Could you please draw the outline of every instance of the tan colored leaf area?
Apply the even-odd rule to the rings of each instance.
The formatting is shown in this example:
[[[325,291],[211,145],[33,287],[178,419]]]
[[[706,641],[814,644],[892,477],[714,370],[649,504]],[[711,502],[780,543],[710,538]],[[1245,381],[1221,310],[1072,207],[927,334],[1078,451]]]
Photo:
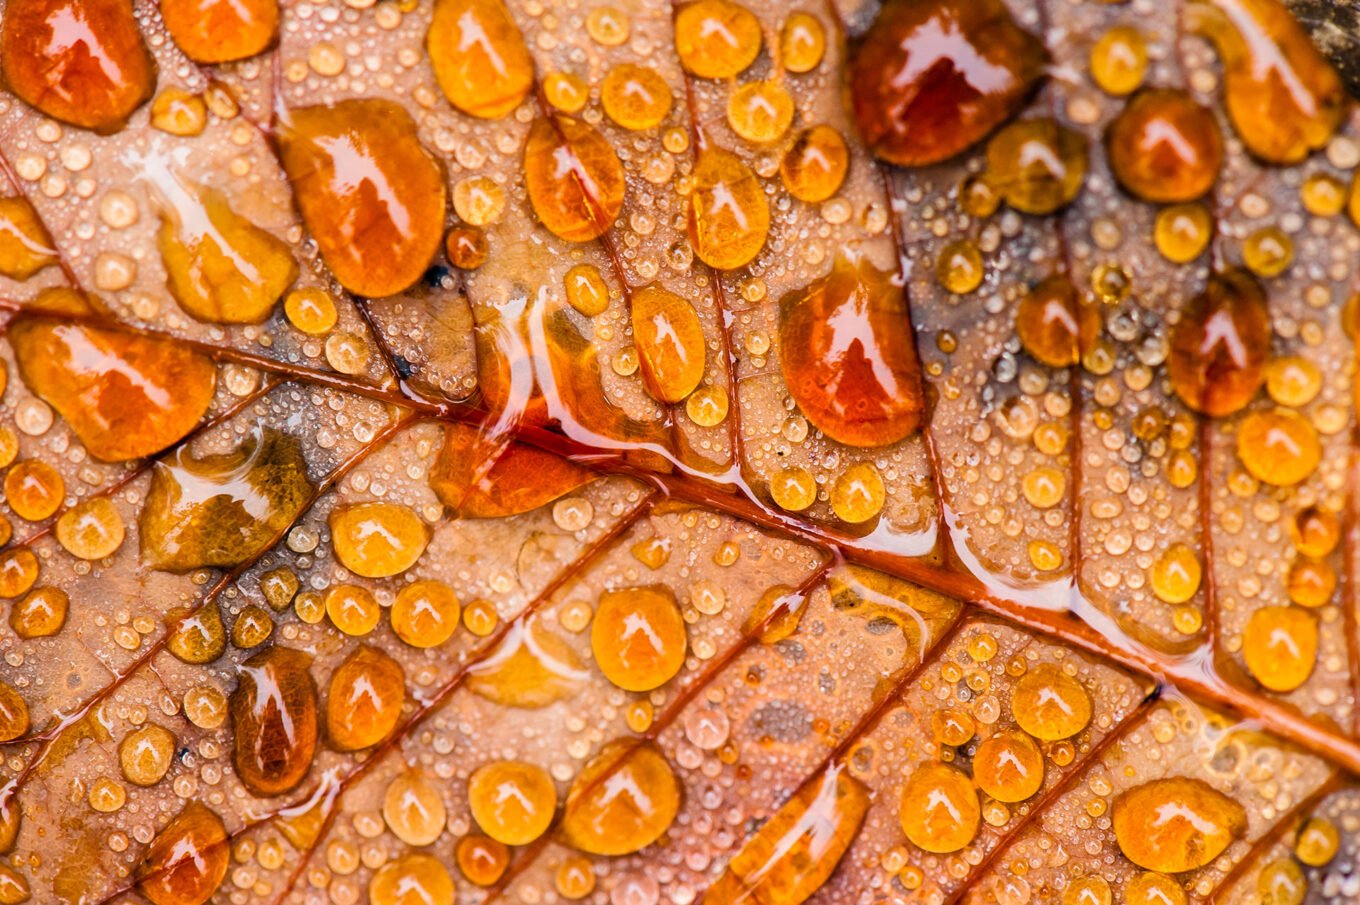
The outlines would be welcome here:
[[[1360,276],[1360,117],[1329,53],[1352,46],[1311,6],[1306,26],[1272,0],[0,0],[0,905],[1338,905],[1360,901],[1360,451],[1355,438]]]

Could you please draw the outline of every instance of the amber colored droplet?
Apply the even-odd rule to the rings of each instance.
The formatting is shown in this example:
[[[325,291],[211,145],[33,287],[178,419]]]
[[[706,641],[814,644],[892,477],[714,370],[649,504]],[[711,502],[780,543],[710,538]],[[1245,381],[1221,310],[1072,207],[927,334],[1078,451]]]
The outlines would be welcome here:
[[[1207,208],[1200,202],[1167,206],[1158,212],[1154,227],[1154,241],[1158,250],[1167,260],[1181,264],[1188,263],[1199,257],[1206,249],[1213,235],[1214,227],[1212,216]]]
[[[600,102],[606,114],[616,123],[624,128],[636,131],[654,128],[662,123],[670,113],[673,103],[671,88],[663,76],[654,69],[630,63],[622,63],[610,69],[603,80],[600,90]]]
[[[670,552],[670,539],[663,537],[653,537],[632,545],[631,552],[637,560],[653,570],[661,568],[669,560]]]
[[[971,843],[977,832],[981,816],[981,811],[977,793],[970,778],[961,770],[945,763],[927,763],[916,768],[904,786],[901,796],[900,820],[907,837],[913,844],[927,852],[943,854],[959,851]]]
[[[1332,552],[1340,541],[1341,533],[1340,521],[1333,513],[1311,506],[1299,512],[1294,521],[1294,542],[1298,550],[1303,556],[1322,557]]]
[[[1316,429],[1311,421],[1296,412],[1282,408],[1248,414],[1239,426],[1237,436],[1237,453],[1247,471],[1262,482],[1277,486],[1290,486],[1305,480],[1317,469],[1322,457],[1322,448]]]
[[[0,681],[0,742],[9,742],[24,735],[28,731],[30,724],[29,711],[23,699],[15,689],[7,683]]]
[[[18,462],[5,475],[4,486],[5,499],[16,516],[29,521],[41,521],[53,515],[61,505],[64,498],[65,483],[61,475],[54,467],[39,459],[29,459]]]
[[[1300,830],[1294,844],[1295,854],[1301,862],[1311,867],[1324,867],[1336,857],[1340,846],[1341,836],[1338,828],[1332,821],[1319,817],[1313,817],[1308,820]]]
[[[23,196],[0,197],[0,275],[19,281],[26,280],[47,266],[58,263],[59,259],[49,233],[31,204]]]
[[[730,78],[739,74],[754,62],[760,50],[762,39],[761,24],[748,9],[730,0],[696,0],[680,7],[675,19],[675,46],[682,65],[687,71],[702,78],[719,79]]]
[[[202,134],[207,124],[208,110],[202,96],[172,86],[161,91],[152,102],[150,123],[152,127],[168,134],[184,137],[192,137]]]
[[[389,655],[370,645],[361,645],[342,662],[332,675],[327,696],[326,727],[328,740],[336,750],[349,751],[371,747],[386,738],[396,727],[405,697],[405,676],[401,665]]]
[[[483,598],[479,598],[470,602],[464,610],[463,615],[463,621],[468,630],[478,637],[487,637],[496,629],[500,618],[495,606],[492,602]]]
[[[1043,784],[1045,767],[1043,753],[1033,739],[1023,732],[999,732],[980,743],[973,757],[973,777],[979,789],[998,801],[1009,803],[1025,801],[1037,793]]]
[[[1111,170],[1123,188],[1142,200],[1166,203],[1188,202],[1198,199],[1212,189],[1222,166],[1224,151],[1223,137],[1213,113],[1195,101],[1187,92],[1175,89],[1147,89],[1134,96],[1111,124],[1106,135],[1106,150]]]
[[[212,898],[225,877],[230,861],[231,846],[224,824],[218,815],[201,803],[192,801],[154,837],[135,873],[138,891],[154,905],[202,905]]]
[[[20,547],[0,552],[0,597],[12,599],[26,594],[39,576],[39,566],[37,558],[28,547]]]
[[[948,291],[957,295],[963,295],[971,293],[980,287],[985,276],[985,268],[981,253],[976,244],[968,239],[959,239],[946,244],[940,251],[935,268],[935,275],[940,285]]]
[[[391,296],[408,288],[423,276],[443,240],[447,194],[442,166],[419,142],[415,121],[405,109],[394,102],[376,99],[355,99],[287,111],[278,134],[280,156],[306,226],[335,278],[349,291],[367,297]]]
[[[1130,94],[1142,84],[1148,64],[1148,57],[1146,41],[1141,31],[1131,26],[1122,25],[1111,28],[1104,33],[1092,48],[1090,56],[1090,71],[1092,78],[1101,89],[1110,95],[1121,96]]]
[[[688,220],[688,237],[696,255],[705,263],[719,270],[733,270],[746,265],[756,258],[764,246],[769,232],[770,212],[764,190],[754,173],[736,154],[715,145],[700,149],[694,171],[694,188],[690,198]]]
[[[156,239],[167,273],[167,284],[179,307],[199,321],[227,324],[257,324],[267,319],[277,301],[297,277],[298,269],[288,244],[234,211],[224,194],[212,188],[191,184],[168,172],[155,179],[161,223]]]
[[[235,647],[242,650],[248,650],[259,646],[265,642],[273,632],[274,626],[273,620],[264,608],[248,604],[238,615],[232,629],[232,642]]]
[[[727,390],[719,385],[699,388],[686,399],[686,412],[691,421],[702,427],[713,427],[721,423],[727,418],[730,407],[730,400]]]
[[[510,863],[510,852],[506,845],[486,836],[475,834],[469,834],[460,839],[455,850],[455,856],[461,872],[467,880],[477,886],[488,887],[496,883],[504,874]]]
[[[850,524],[861,524],[875,518],[881,513],[886,501],[886,487],[878,470],[872,463],[862,462],[852,466],[840,474],[832,485],[830,499],[833,511],[839,519]]]
[[[771,498],[782,509],[793,512],[802,511],[809,507],[816,501],[817,487],[814,476],[807,469],[797,466],[780,468],[770,479],[769,485]]]
[[[454,591],[445,584],[434,580],[420,580],[404,587],[399,591],[390,612],[393,631],[406,644],[419,648],[437,647],[449,639],[458,626],[461,609],[460,603]]]
[[[591,317],[601,314],[609,307],[609,293],[608,288],[597,267],[589,264],[580,264],[572,267],[565,276],[564,283],[567,300],[571,306],[582,314]]]
[[[332,624],[343,633],[355,637],[361,637],[373,631],[381,619],[382,610],[372,592],[365,587],[349,584],[339,584],[330,588],[326,593],[324,601],[325,611]]]
[[[593,865],[590,859],[577,855],[572,855],[563,860],[554,878],[554,885],[560,895],[571,901],[583,899],[593,892],[597,882]]]
[[[1242,636],[1242,653],[1248,669],[1261,685],[1272,691],[1287,692],[1300,687],[1311,675],[1316,663],[1319,640],[1318,619],[1305,609],[1289,606],[1264,606],[1254,611],[1248,620]]]
[[[171,654],[187,664],[205,664],[217,659],[226,649],[227,634],[218,606],[214,603],[209,603],[193,612],[183,609],[172,610],[169,615],[174,622],[167,640],[167,647]]]
[[[1325,146],[1345,118],[1348,103],[1341,79],[1288,7],[1279,0],[1204,0],[1188,6],[1189,28],[1211,39],[1222,57],[1225,107],[1233,127],[1250,153],[1272,164],[1293,164],[1304,160],[1309,153]]]
[[[1040,39],[1018,27],[1002,0],[920,0],[882,4],[862,45],[849,61],[849,93],[862,135],[877,157],[902,166],[923,166],[951,158],[982,139],[1019,109],[1043,75],[1048,56]]]
[[[1183,887],[1173,878],[1162,873],[1146,872],[1137,875],[1127,882],[1124,891],[1124,905],[1188,905],[1188,898]]]
[[[847,174],[849,163],[849,151],[843,136],[833,128],[825,125],[817,125],[803,131],[798,135],[783,156],[780,167],[781,178],[785,187],[795,198],[812,204],[830,199],[840,188]]]
[[[600,132],[586,122],[562,115],[536,118],[530,129],[524,152],[524,178],[530,201],[539,219],[550,232],[567,241],[582,242],[594,240],[609,230],[622,208],[626,187],[623,166],[614,149]]]
[[[485,231],[479,228],[468,226],[456,226],[447,233],[445,241],[445,250],[451,264],[459,269],[468,271],[477,269],[485,263],[489,254],[489,247]]]
[[[632,740],[616,740],[606,744],[584,767],[573,782],[567,796],[561,828],[567,842],[581,851],[594,855],[618,856],[640,851],[660,838],[674,821],[680,805],[681,787],[668,761],[652,743]]]
[[[1090,281],[1091,289],[1100,301],[1108,305],[1116,305],[1127,299],[1132,287],[1132,276],[1121,264],[1108,262],[1099,265],[1092,270]]]
[[[541,708],[574,695],[589,675],[572,646],[559,635],[531,620],[528,625],[516,624],[510,626],[494,652],[471,670],[468,687],[481,697],[503,706],[526,708]],[[465,608],[464,619],[472,629],[471,619],[477,608],[476,600]]]
[[[501,518],[532,511],[590,483],[596,477],[592,472],[565,459],[527,445],[511,444],[488,465],[487,454],[495,454],[494,450],[486,450],[484,439],[473,425],[451,424],[446,427],[445,441],[431,474],[430,486],[440,500],[454,515],[464,518]]]
[[[433,843],[442,833],[446,824],[447,814],[443,800],[437,788],[419,771],[411,770],[400,774],[389,784],[384,795],[383,814],[386,824],[401,841],[412,846],[424,846]]]
[[[21,905],[31,899],[31,888],[26,877],[16,869],[8,865],[0,865],[0,905]]]
[[[481,118],[501,118],[518,106],[532,88],[534,77],[534,63],[513,16],[502,0],[437,0],[426,40],[426,45],[437,82],[449,102],[464,113]]]
[[[267,428],[248,437],[235,451],[196,458],[184,447],[155,463],[151,485],[138,522],[143,563],[150,568],[181,573],[204,567],[235,567],[276,541],[311,499],[312,489],[298,439]]]
[[[1285,356],[1271,360],[1266,369],[1266,389],[1271,398],[1279,404],[1297,408],[1301,408],[1314,400],[1322,390],[1322,373],[1318,365],[1310,359],[1299,356]]]
[[[318,710],[316,685],[309,671],[311,658],[302,652],[284,647],[273,647],[249,658],[239,669],[238,684],[229,701],[236,774],[247,790],[258,796],[273,796],[292,790],[306,777],[314,756],[318,734]]]
[[[0,426],[0,468],[4,468],[12,464],[19,453],[19,441],[16,432],[8,426]],[[12,535],[12,525],[0,526],[0,535],[7,534]],[[1,373],[5,373],[7,383],[7,368]],[[7,543],[9,538],[5,537]]]
[[[604,592],[600,597],[591,629],[591,642],[597,665],[607,678],[618,687],[635,692],[649,691],[663,685],[676,675],[683,665],[688,644],[685,623],[673,592],[668,587],[657,585]]]
[[[328,519],[336,555],[343,566],[358,575],[369,578],[382,578],[400,574],[414,565],[424,551],[429,539],[429,530],[417,514],[407,507],[390,503],[373,502],[337,507]]]
[[[9,625],[20,638],[27,639],[49,637],[58,633],[64,626],[69,607],[69,597],[66,592],[54,587],[46,587],[33,590],[12,606],[9,615]]]
[[[909,322],[905,297],[891,274],[877,269],[866,258],[856,262],[840,254],[829,274],[801,290],[791,292],[780,301],[779,338],[781,368],[788,390],[804,416],[831,439],[855,447],[880,447],[899,442],[918,428],[924,404],[919,361],[911,335],[900,326]]]
[[[1025,213],[1040,215],[1052,213],[1071,202],[1081,190],[1087,167],[1088,140],[1083,135],[1048,118],[1030,118],[1009,124],[994,135],[987,146],[987,181],[1011,207]]]
[[[173,763],[176,751],[177,739],[172,731],[152,722],[126,735],[119,746],[119,761],[123,775],[128,781],[140,786],[151,786],[158,782],[166,775]]]
[[[1012,708],[1016,722],[1028,734],[1045,742],[1069,738],[1080,732],[1090,723],[1092,715],[1092,703],[1089,693],[1079,681],[1050,664],[1042,664],[1030,670],[1017,681],[1012,692]]]
[[[1311,214],[1321,217],[1333,217],[1345,210],[1348,198],[1345,184],[1335,176],[1327,173],[1314,173],[1307,177],[1300,188],[1299,195],[1305,209]]]
[[[468,224],[478,227],[484,227],[492,225],[500,219],[505,209],[505,192],[499,183],[486,176],[474,176],[460,179],[453,188],[453,204],[455,213]]]
[[[454,905],[457,890],[447,868],[437,858],[421,853],[410,853],[388,862],[375,872],[369,884],[368,899],[370,905]]]
[[[286,565],[263,573],[260,577],[260,588],[270,606],[277,611],[283,611],[292,602],[300,587],[300,582],[296,574]]]
[[[119,549],[125,537],[125,528],[121,515],[107,496],[99,496],[83,501],[62,514],[56,522],[55,533],[63,548],[76,557],[87,560],[99,560],[111,555]]]
[[[757,633],[758,640],[764,644],[773,644],[791,637],[797,630],[807,607],[808,595],[796,593],[794,588],[783,585],[776,585],[766,590],[749,613],[742,629],[745,634]]]
[[[22,819],[22,811],[15,787],[11,786],[0,793],[0,853],[8,854],[14,849]]]
[[[634,292],[632,303],[632,325],[642,376],[649,393],[659,401],[672,404],[680,402],[692,392],[703,379],[705,362],[705,338],[702,326],[694,309],[686,300],[653,283]]]
[[[338,313],[334,302],[327,293],[317,287],[304,287],[289,292],[284,301],[284,311],[290,323],[299,330],[310,335],[322,335],[330,331],[338,322]]]
[[[792,13],[785,19],[780,32],[780,61],[787,71],[799,74],[808,73],[816,68],[825,55],[827,40],[825,27],[817,17],[808,12],[798,11]]]
[[[1150,781],[1118,795],[1113,802],[1112,819],[1116,841],[1124,855],[1140,867],[1162,873],[1180,873],[1201,868],[1210,863],[1247,830],[1247,816],[1243,806],[1198,778],[1172,777]]]
[[[498,761],[483,766],[474,771],[468,781],[468,802],[470,810],[479,827],[491,838],[508,845],[525,845],[535,840],[545,832],[553,819],[557,801],[556,786],[548,772],[538,765],[517,761]]]
[[[776,81],[753,81],[741,85],[729,94],[726,111],[728,124],[736,134],[747,141],[755,143],[767,143],[781,138],[788,130],[792,123],[794,111],[794,100],[784,85]]]
[[[1289,268],[1294,259],[1294,249],[1293,240],[1279,227],[1271,226],[1254,231],[1244,240],[1242,253],[1244,265],[1252,272],[1263,278],[1271,278],[1279,275]]]
[[[161,0],[160,11],[169,34],[185,55],[199,63],[214,64],[241,60],[258,55],[270,47],[275,41],[280,19],[279,0]]]
[[[6,5],[0,30],[0,65],[8,88],[22,100],[54,119],[103,133],[118,131],[135,110],[153,94],[156,79],[154,63],[144,43],[129,0],[15,0]]]
[[[1203,571],[1198,555],[1194,549],[1181,543],[1171,545],[1153,564],[1149,571],[1150,586],[1155,596],[1166,603],[1175,605],[1185,603],[1192,599],[1199,589]]]
[[[565,113],[577,113],[584,108],[590,97],[590,88],[581,77],[572,73],[564,72],[555,72],[549,74],[543,81],[543,92],[546,99],[551,106]]]
[[[1069,367],[1077,364],[1094,348],[1102,327],[1100,312],[1097,307],[1082,302],[1070,280],[1064,276],[1056,275],[1044,280],[1024,297],[1017,308],[1015,325],[1016,335],[1024,349],[1040,363],[1053,367]]]
[[[932,734],[936,741],[944,745],[957,746],[965,744],[973,738],[976,732],[976,722],[972,716],[965,711],[949,708],[941,708],[933,713],[931,718]]]
[[[1168,366],[1173,388],[1180,399],[1191,408],[1214,417],[1222,417],[1240,410],[1253,398],[1265,379],[1265,367],[1271,344],[1271,328],[1265,293],[1256,279],[1240,269],[1210,276],[1206,290],[1189,304],[1172,332]]]
[[[1062,905],[1113,905],[1113,893],[1109,883],[1105,878],[1098,876],[1088,876],[1074,879],[1070,882],[1063,894]]]
[[[1300,605],[1312,608],[1324,606],[1329,602],[1338,584],[1337,575],[1330,565],[1322,561],[1299,559],[1291,567],[1286,580],[1287,593],[1291,601]]]
[[[1308,889],[1307,879],[1298,863],[1287,857],[1270,861],[1261,870],[1257,877],[1256,888],[1262,905],[1303,905]]]
[[[166,448],[195,427],[213,399],[217,371],[210,360],[171,341],[95,329],[77,324],[20,316],[7,332],[25,384],[60,413],[92,456],[103,461],[119,461],[146,456]],[[85,298],[65,288],[42,292],[31,306],[76,315],[89,315],[95,312]]]
[[[806,901],[828,880],[859,831],[871,802],[868,788],[842,766],[830,768],[803,784],[732,858],[726,871],[705,894],[705,905],[737,905],[744,902],[797,904]]]

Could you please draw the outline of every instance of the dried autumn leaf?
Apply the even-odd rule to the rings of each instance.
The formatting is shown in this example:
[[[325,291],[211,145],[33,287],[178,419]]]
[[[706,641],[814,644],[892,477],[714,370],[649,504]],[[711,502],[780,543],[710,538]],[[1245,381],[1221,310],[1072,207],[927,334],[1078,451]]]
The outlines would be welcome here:
[[[1193,0],[1188,4],[908,0],[828,5],[732,0],[582,5],[485,0],[333,5],[287,0],[268,36],[245,19],[264,4],[217,5],[206,48],[169,22],[183,5],[133,11],[158,79],[152,110],[106,136],[59,123],[12,97],[0,156],[17,244],[5,299],[14,381],[2,370],[0,593],[9,602],[0,793],[0,901],[334,901],[341,902],[934,902],[954,905],[1308,901],[1344,897],[1355,857],[1357,659],[1352,635],[1354,417],[1355,131],[1278,0]],[[78,386],[57,393],[38,329],[80,330],[151,354],[116,399],[151,388],[186,411],[139,462],[105,461],[81,417],[111,404]],[[156,163],[225,204],[180,204],[231,241],[162,246]],[[194,554],[176,570],[148,569],[137,552],[171,543]],[[101,377],[128,373],[121,346],[78,363]],[[127,445],[163,428],[146,414],[105,434]],[[213,260],[196,295],[166,280]],[[271,437],[286,438],[270,471],[249,467]],[[337,177],[299,178],[299,152]],[[207,381],[159,367],[185,354]],[[1203,12],[1231,19],[1214,47]],[[1239,123],[1242,96],[1273,114]],[[171,832],[200,803],[199,831]],[[172,466],[182,498],[163,506]]]

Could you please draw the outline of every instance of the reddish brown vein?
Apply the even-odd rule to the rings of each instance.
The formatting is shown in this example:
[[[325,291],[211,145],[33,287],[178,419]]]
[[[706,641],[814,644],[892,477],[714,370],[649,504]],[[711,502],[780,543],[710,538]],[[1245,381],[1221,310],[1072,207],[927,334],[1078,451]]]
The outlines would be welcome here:
[[[314,840],[301,852],[297,863],[274,901],[280,904],[296,885],[310,860],[325,839],[338,813],[338,805],[345,792],[366,775],[432,715],[444,706],[476,667],[492,654],[512,631],[522,626],[563,588],[578,578],[592,565],[614,548],[615,543],[651,509],[658,497],[653,493],[590,545],[531,600],[514,618],[503,623],[455,672],[443,685],[367,757],[344,774],[328,792],[325,799],[326,814]],[[311,794],[290,808],[307,801]]]
[[[1254,842],[1248,851],[1219,881],[1204,900],[1204,905],[1217,905],[1248,872],[1292,829],[1297,827],[1325,798],[1344,784],[1340,773],[1332,773],[1320,786],[1280,817],[1270,829]]]
[[[785,535],[834,547],[847,559],[949,596],[1178,688],[1189,696],[1260,723],[1262,727],[1351,772],[1360,773],[1360,741],[1315,722],[1277,702],[1229,684],[1180,657],[1151,649],[1131,639],[1112,640],[1072,614],[1054,612],[999,596],[976,577],[959,570],[890,551],[863,547],[861,540],[787,514],[772,512],[738,485],[729,491],[684,473],[662,474],[639,467],[615,450],[598,449],[549,430],[521,425],[514,430],[515,440],[575,461],[603,475],[625,475],[647,482],[670,497],[723,512]],[[360,380],[233,350],[216,350],[205,344],[175,340],[223,360],[241,363],[299,380],[410,408],[416,413],[436,420],[482,423],[488,414],[475,403],[420,403]],[[100,326],[144,335],[169,337],[153,331],[107,321]],[[0,300],[0,309],[20,310],[19,304]],[[34,310],[31,317],[55,316]]]
[[[602,768],[597,776],[579,792],[573,789],[573,794],[586,796],[612,776],[639,744],[655,741],[679,716],[693,699],[726,671],[728,667],[757,643],[765,631],[795,608],[805,606],[810,595],[825,579],[838,560],[834,554],[826,553],[817,569],[779,600],[764,617],[746,629],[737,640],[708,662],[704,670],[686,684],[657,716],[645,732],[636,737]],[[501,896],[517,878],[535,862],[555,836],[554,832],[565,815],[565,803],[560,803],[555,813],[551,827],[535,843],[525,847],[522,853],[500,878],[489,889],[481,905],[485,905]]]
[[[1153,691],[1067,770],[1062,777],[1027,810],[998,842],[969,872],[967,880],[945,899],[945,905],[957,905],[989,868],[997,862],[1023,834],[1026,829],[1042,817],[1052,805],[1073,789],[1089,767],[1097,762],[1104,753],[1132,730],[1143,723],[1151,713],[1162,692],[1159,685]]]
[[[1201,464],[1198,479],[1198,504],[1199,528],[1203,566],[1204,601],[1203,606],[1206,641],[1211,663],[1217,668],[1219,620],[1217,577],[1215,566],[1212,501],[1213,495],[1211,477],[1213,462],[1213,445],[1212,436],[1214,428],[1211,419],[1202,414],[1197,414],[1199,452]]]
[[[409,426],[416,419],[408,416],[393,422],[377,434],[373,439],[333,468],[318,484],[295,516],[275,534],[271,541],[245,561],[222,575],[195,604],[174,621],[168,623],[163,634],[136,658],[108,684],[84,700],[68,715],[50,724],[41,731],[6,742],[5,746],[38,742],[38,749],[15,778],[0,791],[0,808],[4,807],[21,789],[28,778],[50,753],[56,742],[70,727],[79,724],[93,709],[114,693],[165,649],[169,639],[182,626],[208,606],[213,604],[221,594],[281,541],[297,522],[331,489],[347,474],[394,436]]]

